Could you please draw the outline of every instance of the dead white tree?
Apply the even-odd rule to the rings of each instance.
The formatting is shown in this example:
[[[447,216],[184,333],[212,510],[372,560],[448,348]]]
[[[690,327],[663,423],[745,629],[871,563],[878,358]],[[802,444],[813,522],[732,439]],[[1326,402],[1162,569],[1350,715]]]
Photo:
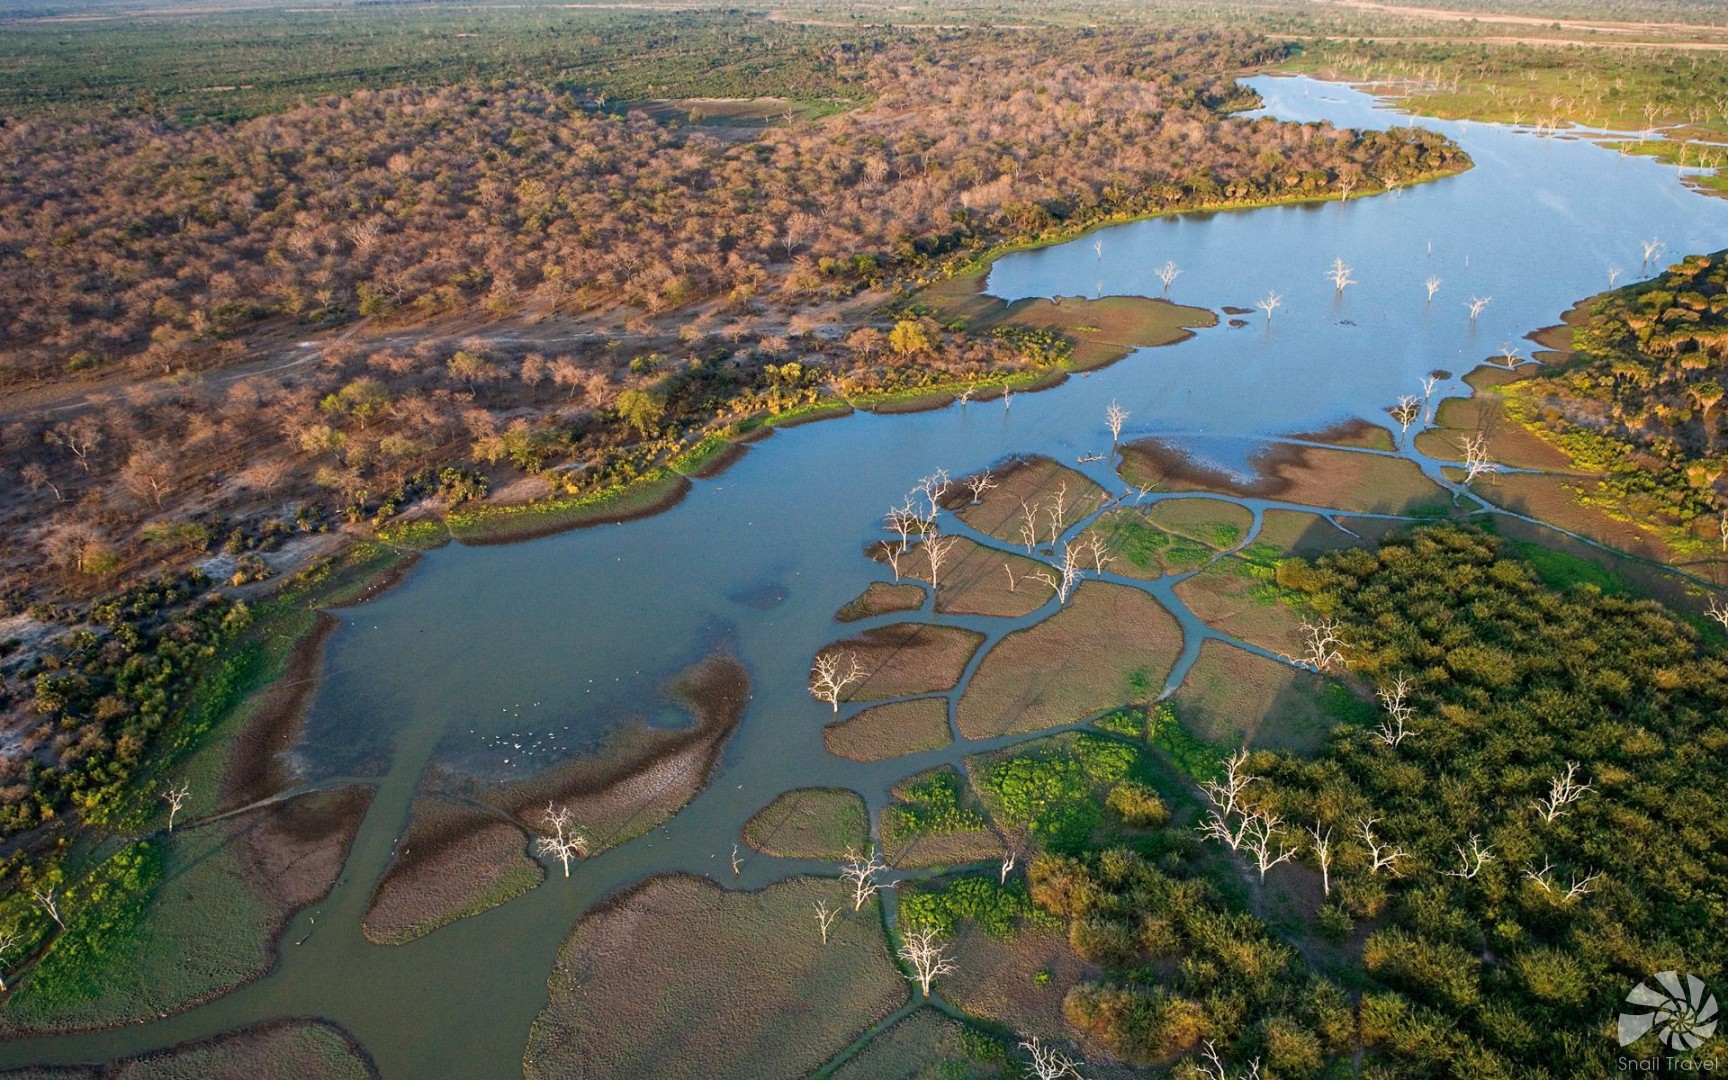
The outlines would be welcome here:
[[[1340,258],[1335,258],[1334,262],[1327,272],[1327,276],[1334,284],[1336,292],[1341,293],[1348,286],[1357,282],[1353,277],[1353,268],[1347,264]]]
[[[1440,380],[1437,376],[1430,374],[1424,378],[1423,383],[1424,397],[1424,401],[1431,397]]]
[[[1707,606],[1706,613],[1709,617],[1721,624],[1725,630],[1728,630],[1728,605],[1724,604],[1720,598],[1712,598]]]
[[[1502,342],[1500,346],[1500,358],[1509,369],[1516,367],[1522,358],[1517,347],[1508,342]]]
[[[735,878],[741,875],[741,865],[740,848],[738,844],[734,843],[732,847],[730,859],[731,868]]]
[[[1106,413],[1106,421],[1112,433],[1113,446],[1118,442],[1123,425],[1130,414],[1113,400],[1107,408]]]
[[[1485,434],[1478,433],[1465,440],[1463,447],[1465,454],[1463,465],[1465,473],[1464,486],[1469,487],[1479,475],[1498,473],[1501,467],[1489,458]]]
[[[1575,876],[1564,897],[1564,901],[1569,902],[1594,891],[1596,880],[1601,876],[1599,872],[1592,872],[1583,879],[1579,879]]]
[[[1427,300],[1430,304],[1443,283],[1443,279],[1437,276],[1431,276],[1426,279],[1424,283],[1427,295]]]
[[[1008,591],[1012,593],[1017,591],[1017,582],[1012,567],[1009,563],[1003,562],[1003,568],[1008,578]]]
[[[964,411],[967,405],[974,395],[976,389],[971,386],[966,386],[960,390],[956,398]]]
[[[162,798],[168,802],[170,810],[167,829],[172,833],[176,816],[184,804],[190,793],[189,785],[183,783],[177,787],[171,786],[162,792]]]
[[[1082,550],[1089,556],[1094,566],[1094,573],[1101,575],[1106,565],[1114,560],[1114,556],[1109,552],[1107,541],[1098,532],[1089,532],[1085,537],[1081,545]]]
[[[898,537],[898,551],[902,553],[908,550],[911,535],[921,529],[921,518],[913,511],[912,500],[909,496],[901,506],[890,508],[884,519],[886,527]]]
[[[822,944],[827,945],[831,926],[841,911],[836,907],[831,907],[826,900],[814,903],[818,921]]]
[[[1471,323],[1475,322],[1491,301],[1491,297],[1478,297],[1474,296],[1463,304],[1469,309]]]
[[[901,580],[902,574],[900,563],[907,553],[888,545],[884,551],[884,557],[893,575],[893,579],[897,583]]]
[[[923,542],[922,546],[929,564],[930,582],[933,590],[939,586],[939,572],[959,538],[951,536],[943,536],[932,534]]]
[[[1038,513],[1036,508],[1022,501],[1020,505],[1021,513],[1021,523],[1019,531],[1020,540],[1029,555],[1035,550],[1038,540]]]
[[[941,943],[932,929],[923,929],[907,933],[899,952],[900,958],[912,968],[912,974],[907,976],[909,980],[917,983],[925,997],[929,996],[932,982],[937,978],[954,972],[956,967],[946,954],[946,946]]]
[[[1545,822],[1551,823],[1568,812],[1567,808],[1593,789],[1590,783],[1579,783],[1577,779],[1578,763],[1569,761],[1563,774],[1555,777],[1551,780],[1549,792],[1546,797],[1536,800],[1535,804]]]
[[[988,491],[997,487],[991,471],[987,469],[966,479],[966,484],[971,493],[971,505],[979,504],[984,494]]]
[[[1246,1071],[1238,1078],[1233,1078],[1218,1054],[1214,1042],[1208,1038],[1204,1044],[1202,1055],[1204,1062],[1196,1066],[1199,1075],[1207,1080],[1260,1080],[1260,1058],[1251,1059]]]
[[[1055,545],[1065,525],[1067,483],[1065,479],[1052,494],[1049,506],[1045,508],[1045,513],[1050,525],[1050,544]]]
[[[33,896],[44,911],[50,918],[64,930],[65,924],[59,910],[59,905],[54,888],[43,889],[35,886],[32,890]]]
[[[0,994],[9,991],[5,978],[5,955],[18,945],[17,936],[11,933],[0,932]]]
[[[941,502],[952,486],[952,482],[946,469],[939,469],[920,480],[913,492],[923,494],[927,502],[927,513],[922,516],[927,525],[934,521],[941,507]]]
[[[1401,434],[1407,435],[1408,429],[1422,414],[1422,402],[1413,395],[1402,395],[1395,406],[1388,410],[1390,414],[1401,426]]]
[[[1401,675],[1389,686],[1383,686],[1377,690],[1379,699],[1387,714],[1373,734],[1376,739],[1389,747],[1396,748],[1406,739],[1416,735],[1407,725],[1414,715],[1414,709],[1408,704],[1407,697],[1410,687],[1409,680]]]
[[[1163,284],[1164,291],[1168,292],[1174,281],[1182,272],[1173,260],[1169,260],[1154,272]]]
[[[1245,840],[1252,812],[1243,804],[1242,795],[1246,788],[1259,778],[1244,773],[1249,751],[1241,749],[1226,759],[1224,777],[1220,780],[1203,781],[1199,786],[1211,803],[1206,819],[1198,828],[1202,837],[1215,839],[1238,851]]]
[[[1244,826],[1244,844],[1253,856],[1263,882],[1268,871],[1277,865],[1294,858],[1298,851],[1297,847],[1285,843],[1281,816],[1268,812],[1251,814]]]
[[[1342,661],[1345,644],[1340,635],[1341,626],[1332,617],[1318,621],[1304,618],[1297,628],[1303,650],[1300,656],[1285,655],[1285,659],[1294,664],[1319,672],[1327,671],[1333,665]]]
[[[1643,242],[1643,264],[1646,268],[1650,263],[1660,257],[1666,247],[1665,242],[1658,238],[1653,237]]]
[[[1071,542],[1065,546],[1062,561],[1053,568],[1045,568],[1030,572],[1028,576],[1043,582],[1055,592],[1059,601],[1059,605],[1064,608],[1077,584],[1080,576],[1079,564],[1076,558],[1077,553],[1077,544]]]
[[[1009,411],[1011,408],[1012,392],[1011,388],[1004,387],[1002,399],[1004,404],[1005,411]]]
[[[1322,874],[1323,888],[1323,896],[1330,897],[1330,880],[1329,875],[1332,856],[1331,847],[1332,828],[1328,825],[1323,832],[1320,825],[1317,821],[1309,830],[1317,865]]]
[[[1608,286],[1611,291],[1616,287],[1617,280],[1623,271],[1619,266],[1611,265],[1607,266],[1608,282]]]
[[[851,851],[847,851],[847,861],[841,866],[841,877],[852,887],[855,911],[860,910],[863,904],[881,887],[877,879],[887,869],[872,845],[867,858]]]
[[[1282,304],[1282,296],[1275,291],[1269,291],[1265,297],[1255,303],[1255,306],[1265,312],[1268,323],[1272,320],[1274,310]]]
[[[1485,846],[1477,834],[1471,834],[1468,839],[1468,847],[1463,844],[1454,844],[1461,859],[1460,869],[1453,871],[1444,871],[1445,875],[1468,880],[1476,877],[1487,863],[1495,860],[1491,844]]]
[[[1395,876],[1399,873],[1395,862],[1408,856],[1396,846],[1382,844],[1374,833],[1372,827],[1379,819],[1372,817],[1358,820],[1359,834],[1369,849],[1371,865],[1371,873],[1377,873],[1384,868],[1388,870]]]
[[[570,863],[572,859],[586,857],[589,850],[588,840],[574,824],[574,813],[569,807],[555,807],[550,801],[542,815],[544,823],[553,830],[552,835],[538,837],[536,847],[539,854],[552,856],[561,862],[566,879],[570,876]]]
[[[1019,1043],[1019,1047],[1030,1055],[1032,1075],[1038,1080],[1061,1080],[1067,1078],[1084,1079],[1079,1069],[1080,1062],[1068,1057],[1056,1048],[1044,1045],[1039,1038],[1034,1036]]]
[[[829,703],[837,715],[839,698],[850,685],[865,678],[866,672],[858,663],[854,654],[848,653],[821,653],[815,657],[810,678],[810,692],[816,699]]]

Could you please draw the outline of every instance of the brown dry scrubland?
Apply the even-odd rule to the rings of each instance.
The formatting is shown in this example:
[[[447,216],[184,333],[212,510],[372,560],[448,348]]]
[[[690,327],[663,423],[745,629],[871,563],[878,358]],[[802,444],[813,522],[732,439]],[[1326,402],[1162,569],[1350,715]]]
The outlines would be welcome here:
[[[908,984],[889,957],[878,902],[873,898],[855,913],[842,885],[831,879],[795,878],[756,892],[731,892],[699,877],[673,876],[652,879],[590,911],[565,941],[549,982],[549,1002],[531,1027],[523,1068],[529,1080],[582,1076],[591,1080],[722,1080],[772,1080],[808,1076],[870,1026],[908,1000]],[[820,901],[844,908],[823,945],[813,906]]]

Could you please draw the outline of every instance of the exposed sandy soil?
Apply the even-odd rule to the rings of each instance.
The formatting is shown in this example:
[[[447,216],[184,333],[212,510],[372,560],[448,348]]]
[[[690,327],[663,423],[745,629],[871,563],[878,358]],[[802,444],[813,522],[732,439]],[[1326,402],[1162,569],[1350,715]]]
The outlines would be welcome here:
[[[1415,463],[1403,458],[1282,443],[1269,447],[1252,460],[1257,476],[1246,480],[1196,462],[1183,453],[1153,438],[1124,445],[1122,474],[1131,484],[1173,491],[1205,491],[1247,497],[1258,497],[1347,511],[1402,514],[1448,512],[1452,506],[1449,493],[1422,475]]]
[[[954,951],[958,970],[943,982],[943,995],[970,1014],[1004,1025],[1019,1033],[1047,1038],[1067,1038],[1068,1030],[1062,1012],[1062,1001],[1069,988],[1091,976],[1088,966],[1069,946],[1064,930],[1025,926],[1011,940],[999,940],[968,924],[956,935]],[[1038,986],[1038,973],[1049,972],[1047,985]]]
[[[398,842],[395,858],[379,883],[361,924],[368,939],[380,944],[402,944],[461,918],[487,910],[537,886],[546,876],[542,865],[527,854],[530,841],[525,830],[477,807],[430,796],[415,798],[408,826]]]
[[[933,750],[949,745],[951,738],[947,715],[949,702],[943,698],[919,698],[866,708],[845,720],[827,726],[824,730],[825,745],[830,753],[857,761],[877,761],[919,752]]]
[[[971,1057],[961,1037],[964,1027],[960,1022],[929,1006],[916,1010],[874,1038],[860,1051],[832,1074],[834,1080],[983,1080],[1004,1075],[1001,1065],[983,1063]]]
[[[530,1031],[524,1062],[525,1077],[637,1080],[766,1080],[808,1076],[870,1025],[908,1000],[908,984],[889,958],[876,899],[854,913],[841,883],[827,879],[796,878],[757,892],[726,892],[707,880],[674,875],[651,880],[590,911],[566,940],[549,981],[549,1001]],[[825,947],[820,940],[814,906],[819,900],[843,906]]]
[[[11,1080],[239,1080],[365,1080],[378,1075],[364,1051],[341,1029],[325,1020],[276,1020],[213,1038],[101,1065],[27,1068],[0,1073]]]
[[[849,655],[868,673],[863,680],[851,686],[841,700],[858,701],[947,691],[956,686],[967,664],[985,636],[971,630],[906,622],[875,628],[824,647],[822,653]]]
[[[296,644],[280,677],[261,693],[245,726],[233,737],[222,780],[218,809],[225,812],[264,799],[282,790],[288,780],[282,757],[298,738],[307,708],[316,689],[326,643],[340,623],[335,617],[320,612],[314,629]]]
[[[862,798],[854,792],[842,789],[805,788],[784,793],[746,822],[743,828],[743,841],[757,851],[778,857],[840,860],[850,852],[864,852],[869,845],[869,818]]]
[[[955,483],[947,504],[968,525],[995,538],[1017,544],[1021,542],[1022,504],[1037,509],[1038,534],[1041,541],[1048,543],[1051,530],[1047,509],[1053,509],[1055,496],[1060,492],[1063,498],[1062,528],[1074,524],[1098,508],[1106,497],[1104,490],[1085,476],[1046,457],[1036,456],[1022,459],[1011,459],[990,470],[997,486],[986,492],[978,505],[970,504],[970,493],[963,483]]]
[[[861,595],[844,605],[836,614],[836,620],[843,622],[857,621],[895,612],[917,610],[923,606],[927,593],[921,586],[910,584],[892,584],[884,582],[872,582]]]
[[[1138,669],[1145,669],[1150,686],[1161,687],[1182,647],[1182,633],[1174,617],[1150,596],[1125,586],[1087,580],[1078,587],[1066,608],[1035,626],[1006,635],[985,657],[960,701],[957,716],[960,731],[971,739],[1034,731],[1077,721],[1129,699],[1128,676]]]
[[[1306,755],[1319,749],[1335,724],[1321,704],[1322,683],[1317,676],[1214,640],[1203,642],[1199,656],[1172,700],[1181,723],[1193,734],[1206,742],[1243,745],[1255,749],[1280,749]]]
[[[701,661],[675,680],[670,691],[692,712],[693,722],[687,729],[667,730],[638,723],[614,734],[597,754],[559,766],[531,779],[485,790],[483,799],[532,830],[543,828],[542,812],[549,801],[569,807],[596,852],[638,835],[670,817],[701,790],[728,737],[735,729],[750,696],[750,680],[743,665],[729,656],[717,655]]]
[[[1275,653],[1290,654],[1298,650],[1297,627],[1301,620],[1297,612],[1268,593],[1269,586],[1251,575],[1249,563],[1236,557],[1226,557],[1210,565],[1196,575],[1177,584],[1175,590],[1178,598],[1199,618],[1213,628]]]

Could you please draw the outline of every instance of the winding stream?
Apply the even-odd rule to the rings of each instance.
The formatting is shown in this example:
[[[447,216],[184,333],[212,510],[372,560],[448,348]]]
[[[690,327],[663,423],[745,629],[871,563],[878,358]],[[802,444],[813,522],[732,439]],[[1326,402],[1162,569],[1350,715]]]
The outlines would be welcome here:
[[[888,506],[938,465],[958,477],[1011,454],[1044,453],[1066,464],[1110,446],[1103,410],[1114,399],[1131,412],[1124,439],[1156,433],[1225,468],[1239,468],[1267,439],[1359,418],[1385,424],[1384,409],[1436,368],[1459,374],[1557,318],[1574,300],[1605,288],[1610,263],[1630,282],[1662,268],[1640,266],[1643,240],[1659,236],[1672,254],[1728,247],[1728,203],[1685,190],[1670,166],[1574,140],[1486,125],[1420,120],[1462,143],[1477,167],[1458,177],[1357,201],[1163,218],[1109,228],[1082,241],[1005,256],[990,273],[989,291],[1003,297],[1164,293],[1152,271],[1169,258],[1183,269],[1168,295],[1181,303],[1247,307],[1273,289],[1285,298],[1270,322],[1259,311],[1173,347],[1145,351],[1052,391],[916,415],[854,417],[781,431],[664,515],[515,545],[435,550],[393,591],[343,615],[298,754],[309,782],[374,770],[378,789],[340,882],[327,901],[293,920],[276,970],[260,981],[185,1014],[105,1033],[15,1041],[0,1048],[0,1065],[100,1060],[200,1038],[270,1017],[324,1015],[352,1032],[389,1078],[441,1075],[520,1077],[523,1046],[559,945],[583,911],[605,894],[657,873],[684,869],[733,885],[726,861],[744,820],[790,787],[840,786],[862,791],[876,817],[895,780],[993,745],[960,741],[946,749],[866,766],[826,754],[820,728],[831,716],[805,692],[810,655],[839,635],[832,613],[885,571],[858,554]],[[541,766],[625,716],[668,712],[656,688],[721,643],[749,666],[755,695],[708,788],[666,826],[581,864],[570,881],[555,876],[525,896],[402,947],[373,946],[360,935],[361,916],[429,763],[507,778]],[[1410,122],[1362,92],[1313,80],[1254,77],[1270,116],[1375,128]],[[748,888],[828,865],[746,855],[737,886]],[[1172,598],[1169,579],[1146,586],[1180,619],[1187,638],[1178,677],[1209,631]],[[999,635],[1049,613],[1018,620],[922,616]],[[1324,273],[1335,256],[1354,266],[1359,283],[1337,294]],[[1114,493],[1123,487],[1103,460],[1079,468]],[[1473,295],[1493,298],[1474,322],[1463,304]],[[1445,281],[1430,305],[1421,282],[1431,274]],[[1241,499],[1255,513],[1278,503]]]

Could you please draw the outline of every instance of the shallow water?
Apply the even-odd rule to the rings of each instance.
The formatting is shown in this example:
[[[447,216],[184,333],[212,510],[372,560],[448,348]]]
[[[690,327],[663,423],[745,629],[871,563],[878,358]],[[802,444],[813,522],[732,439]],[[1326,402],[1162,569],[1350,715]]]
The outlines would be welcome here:
[[[665,515],[515,545],[433,551],[394,591],[343,615],[298,755],[310,780],[374,770],[380,787],[337,890],[290,928],[279,968],[258,983],[184,1015],[112,1032],[0,1045],[0,1064],[92,1060],[137,1053],[273,1016],[323,1014],[352,1031],[388,1076],[520,1076],[520,1055],[559,944],[585,908],[607,892],[665,870],[692,870],[732,884],[726,862],[742,821],[786,788],[820,785],[855,787],[878,810],[892,781],[989,743],[863,766],[826,755],[820,733],[831,714],[804,691],[811,653],[842,632],[832,613],[884,572],[859,554],[888,506],[936,466],[958,477],[1013,453],[1045,453],[1065,463],[1110,446],[1103,411],[1115,399],[1132,413],[1123,438],[1159,433],[1222,465],[1240,468],[1268,436],[1315,430],[1352,417],[1384,422],[1384,409],[1436,368],[1460,373],[1557,318],[1574,300],[1607,287],[1607,265],[1623,266],[1622,283],[1642,276],[1642,240],[1660,236],[1675,255],[1728,246],[1728,204],[1686,191],[1668,166],[1575,141],[1484,125],[1422,120],[1460,141],[1477,163],[1464,175],[1364,200],[1148,220],[997,262],[988,289],[1002,297],[1163,293],[1153,269],[1172,258],[1184,269],[1168,295],[1183,304],[1248,307],[1272,288],[1285,297],[1270,323],[1258,312],[1173,347],[1150,350],[1049,392],[915,415],[854,417],[781,431]],[[667,678],[719,645],[750,667],[754,698],[708,789],[664,828],[589,861],[518,900],[403,947],[371,946],[359,933],[360,916],[429,763],[505,778],[543,766],[629,715],[680,722],[659,691]],[[1379,127],[1408,122],[1361,92],[1309,80],[1254,78],[1272,116]],[[738,884],[750,888],[814,866],[747,854]],[[1338,295],[1324,274],[1335,255],[1352,264],[1359,282]],[[1021,621],[933,617],[1000,635]],[[1187,634],[1185,659],[1208,631],[1176,607]],[[1493,300],[1473,324],[1462,303],[1472,294]],[[1421,283],[1431,273],[1446,280],[1430,306]],[[1119,491],[1103,462],[1081,468]],[[1168,581],[1151,590],[1170,603]]]

